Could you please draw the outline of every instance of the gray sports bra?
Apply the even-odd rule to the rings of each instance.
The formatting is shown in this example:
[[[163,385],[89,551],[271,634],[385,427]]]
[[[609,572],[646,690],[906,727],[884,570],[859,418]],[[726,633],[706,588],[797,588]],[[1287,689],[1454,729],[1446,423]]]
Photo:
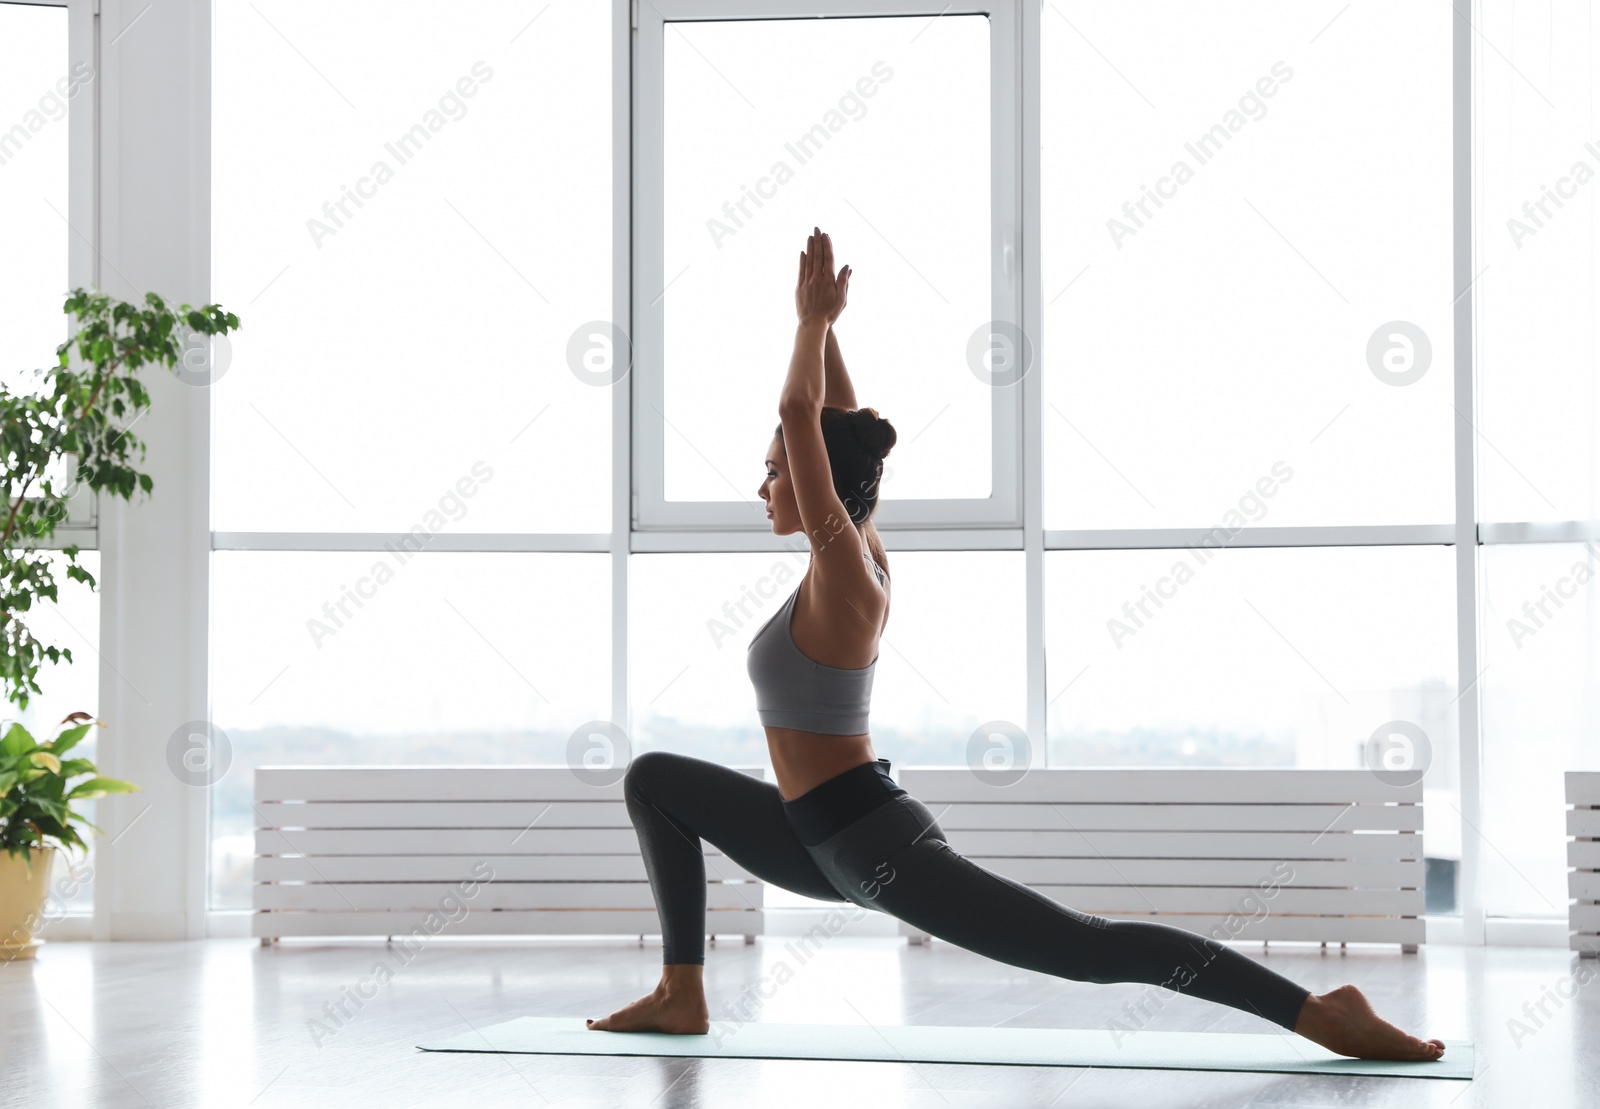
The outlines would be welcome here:
[[[752,638],[747,651],[747,672],[755,688],[759,720],[762,725],[834,735],[860,735],[866,733],[876,658],[867,667],[856,669],[836,668],[817,663],[802,654],[793,641],[791,627],[793,610],[799,585]],[[882,583],[885,573],[871,557],[864,553]]]

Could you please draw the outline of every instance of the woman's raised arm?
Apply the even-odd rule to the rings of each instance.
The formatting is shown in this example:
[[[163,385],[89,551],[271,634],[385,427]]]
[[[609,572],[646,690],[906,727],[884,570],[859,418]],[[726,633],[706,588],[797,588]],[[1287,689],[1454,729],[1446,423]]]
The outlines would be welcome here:
[[[830,324],[826,337],[825,354],[825,406],[853,409],[858,407],[853,385],[846,369],[834,329]]]

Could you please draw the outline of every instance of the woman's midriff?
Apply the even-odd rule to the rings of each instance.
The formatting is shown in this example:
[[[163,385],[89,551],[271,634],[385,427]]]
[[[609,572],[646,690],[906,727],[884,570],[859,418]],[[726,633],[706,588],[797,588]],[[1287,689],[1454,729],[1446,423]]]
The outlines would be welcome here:
[[[792,729],[768,727],[766,731],[770,755],[781,797],[787,801],[791,801],[826,781],[856,766],[877,760],[869,734],[854,736],[829,735]]]

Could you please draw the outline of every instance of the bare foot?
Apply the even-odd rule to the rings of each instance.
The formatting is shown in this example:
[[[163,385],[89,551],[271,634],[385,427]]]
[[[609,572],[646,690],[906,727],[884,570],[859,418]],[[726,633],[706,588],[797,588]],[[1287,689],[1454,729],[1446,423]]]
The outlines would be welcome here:
[[[599,1020],[590,1019],[586,1022],[589,1029],[618,1032],[654,1031],[678,1034],[706,1034],[709,1029],[709,1013],[701,979],[702,967],[697,964],[669,964],[664,966],[662,980],[650,994]]]
[[[1336,1053],[1356,1058],[1413,1061],[1434,1061],[1442,1056],[1446,1047],[1441,1040],[1422,1040],[1406,1033],[1378,1016],[1361,991],[1352,985],[1343,985],[1323,995],[1308,995],[1293,1031]]]

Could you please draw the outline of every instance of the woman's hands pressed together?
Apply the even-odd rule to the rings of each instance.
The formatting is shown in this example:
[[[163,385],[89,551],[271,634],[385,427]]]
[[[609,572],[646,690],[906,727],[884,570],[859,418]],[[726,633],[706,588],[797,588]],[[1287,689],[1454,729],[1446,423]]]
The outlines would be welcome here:
[[[833,256],[830,237],[814,227],[813,233],[809,236],[806,250],[801,253],[795,298],[798,319],[803,323],[809,320],[823,322],[830,327],[845,307],[851,270],[849,266],[843,266],[836,275],[833,269]]]

